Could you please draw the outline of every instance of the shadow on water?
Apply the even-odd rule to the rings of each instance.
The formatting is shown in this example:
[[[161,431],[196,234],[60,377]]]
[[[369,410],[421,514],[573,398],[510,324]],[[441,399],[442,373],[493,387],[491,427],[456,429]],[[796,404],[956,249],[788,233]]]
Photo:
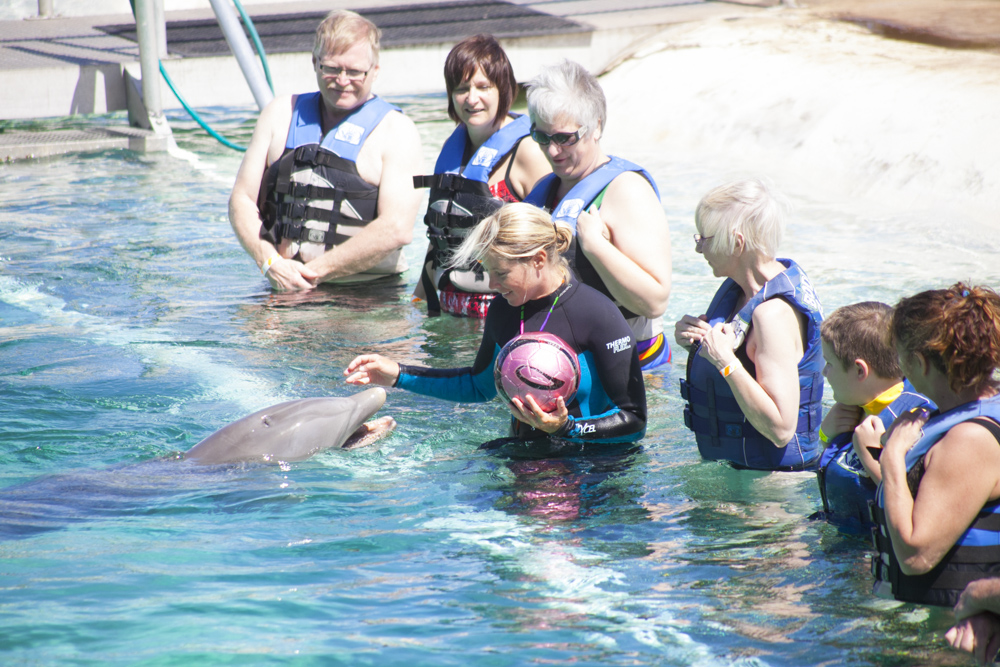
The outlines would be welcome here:
[[[43,533],[62,529],[72,524],[134,516],[193,514],[209,511],[238,513],[258,510],[263,506],[298,502],[291,492],[282,491],[275,478],[274,467],[260,464],[202,465],[174,457],[102,469],[83,469],[48,475],[0,490],[0,540],[24,539]]]
[[[293,292],[270,292],[266,299],[266,307],[271,309],[292,308],[299,309],[304,308],[333,306],[350,312],[367,313],[378,310],[387,310],[399,303],[408,300],[411,287],[401,276],[390,276],[364,282],[341,284],[322,283],[312,290]]]

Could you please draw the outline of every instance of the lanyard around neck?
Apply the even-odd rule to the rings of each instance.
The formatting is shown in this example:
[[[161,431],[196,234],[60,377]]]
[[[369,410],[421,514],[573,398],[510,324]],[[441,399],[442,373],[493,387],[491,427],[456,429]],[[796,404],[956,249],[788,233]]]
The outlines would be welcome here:
[[[566,282],[564,286],[555,297],[551,305],[539,330],[539,332],[543,331],[548,322],[551,315],[560,297],[567,291],[570,286],[570,282]],[[520,334],[524,335],[524,304],[522,304],[520,311]]]

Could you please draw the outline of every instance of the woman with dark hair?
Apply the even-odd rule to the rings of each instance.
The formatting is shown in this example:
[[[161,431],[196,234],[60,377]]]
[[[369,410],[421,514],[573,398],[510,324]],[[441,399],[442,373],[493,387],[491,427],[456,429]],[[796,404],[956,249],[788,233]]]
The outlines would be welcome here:
[[[497,40],[490,35],[480,34],[463,40],[450,51],[444,67],[449,117],[459,125],[443,146],[436,163],[434,175],[415,178],[415,186],[431,188],[425,221],[430,242],[423,272],[415,294],[427,301],[429,314],[438,314],[441,310],[457,315],[483,318],[495,293],[488,288],[488,279],[479,265],[448,268],[448,254],[459,246],[469,230],[505,203],[521,201],[539,179],[550,171],[547,160],[536,143],[521,141],[529,134],[530,124],[527,116],[511,114],[510,109],[517,95],[517,84],[510,62]]]
[[[938,411],[917,410],[901,415],[890,428],[879,462],[883,478],[873,510],[878,527],[874,537],[880,554],[873,561],[876,594],[890,594],[898,600],[938,606],[954,606],[966,584],[1000,574],[1000,398],[994,373],[1000,364],[1000,297],[992,289],[957,284],[950,288],[927,291],[899,301],[892,319],[891,336],[899,357],[901,370],[916,389],[935,402]]]

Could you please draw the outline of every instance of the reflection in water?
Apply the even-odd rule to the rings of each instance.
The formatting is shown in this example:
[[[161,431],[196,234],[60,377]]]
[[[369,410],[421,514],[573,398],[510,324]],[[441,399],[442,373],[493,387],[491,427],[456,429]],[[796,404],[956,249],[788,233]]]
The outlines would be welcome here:
[[[604,665],[601,656],[630,655],[641,663],[652,654],[661,657],[660,664],[699,665],[733,664],[714,659],[712,650],[681,630],[689,624],[673,615],[677,601],[651,600],[644,585],[622,575],[627,562],[639,562],[649,554],[651,515],[638,501],[645,489],[641,471],[649,460],[637,445],[620,451],[552,458],[530,456],[547,452],[543,444],[503,439],[487,443],[491,449],[480,461],[488,474],[480,476],[481,484],[471,486],[466,499],[479,507],[428,523],[425,527],[448,531],[450,539],[463,545],[459,553],[482,558],[489,573],[497,579],[491,583],[491,595],[475,608],[487,621],[512,637],[524,637],[517,645],[541,661],[587,661],[586,656]],[[480,505],[476,499],[486,500],[493,509]]]
[[[598,517],[611,511],[620,512],[625,506],[635,504],[635,495],[638,491],[627,475],[639,447],[630,445],[620,452],[555,458],[526,458],[524,448],[530,444],[507,442],[505,466],[513,475],[513,480],[496,504],[497,508],[514,514],[540,519],[544,522],[565,522]],[[629,512],[630,520],[640,520]]]

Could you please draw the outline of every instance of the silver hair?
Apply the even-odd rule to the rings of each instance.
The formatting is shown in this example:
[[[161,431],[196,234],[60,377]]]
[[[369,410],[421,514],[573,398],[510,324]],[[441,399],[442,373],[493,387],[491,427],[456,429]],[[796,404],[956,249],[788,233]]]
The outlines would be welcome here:
[[[581,65],[568,59],[559,64],[545,68],[526,84],[529,115],[532,121],[551,125],[564,118],[575,122],[586,128],[588,134],[592,133],[598,128],[604,131],[606,120],[606,100],[603,90],[596,78]]]
[[[709,241],[713,252],[730,255],[735,252],[737,232],[743,236],[747,249],[761,256],[774,259],[782,239],[788,207],[787,200],[764,179],[749,179],[729,183],[716,187],[703,196],[697,207],[695,216],[696,224],[703,237],[714,237]]]

